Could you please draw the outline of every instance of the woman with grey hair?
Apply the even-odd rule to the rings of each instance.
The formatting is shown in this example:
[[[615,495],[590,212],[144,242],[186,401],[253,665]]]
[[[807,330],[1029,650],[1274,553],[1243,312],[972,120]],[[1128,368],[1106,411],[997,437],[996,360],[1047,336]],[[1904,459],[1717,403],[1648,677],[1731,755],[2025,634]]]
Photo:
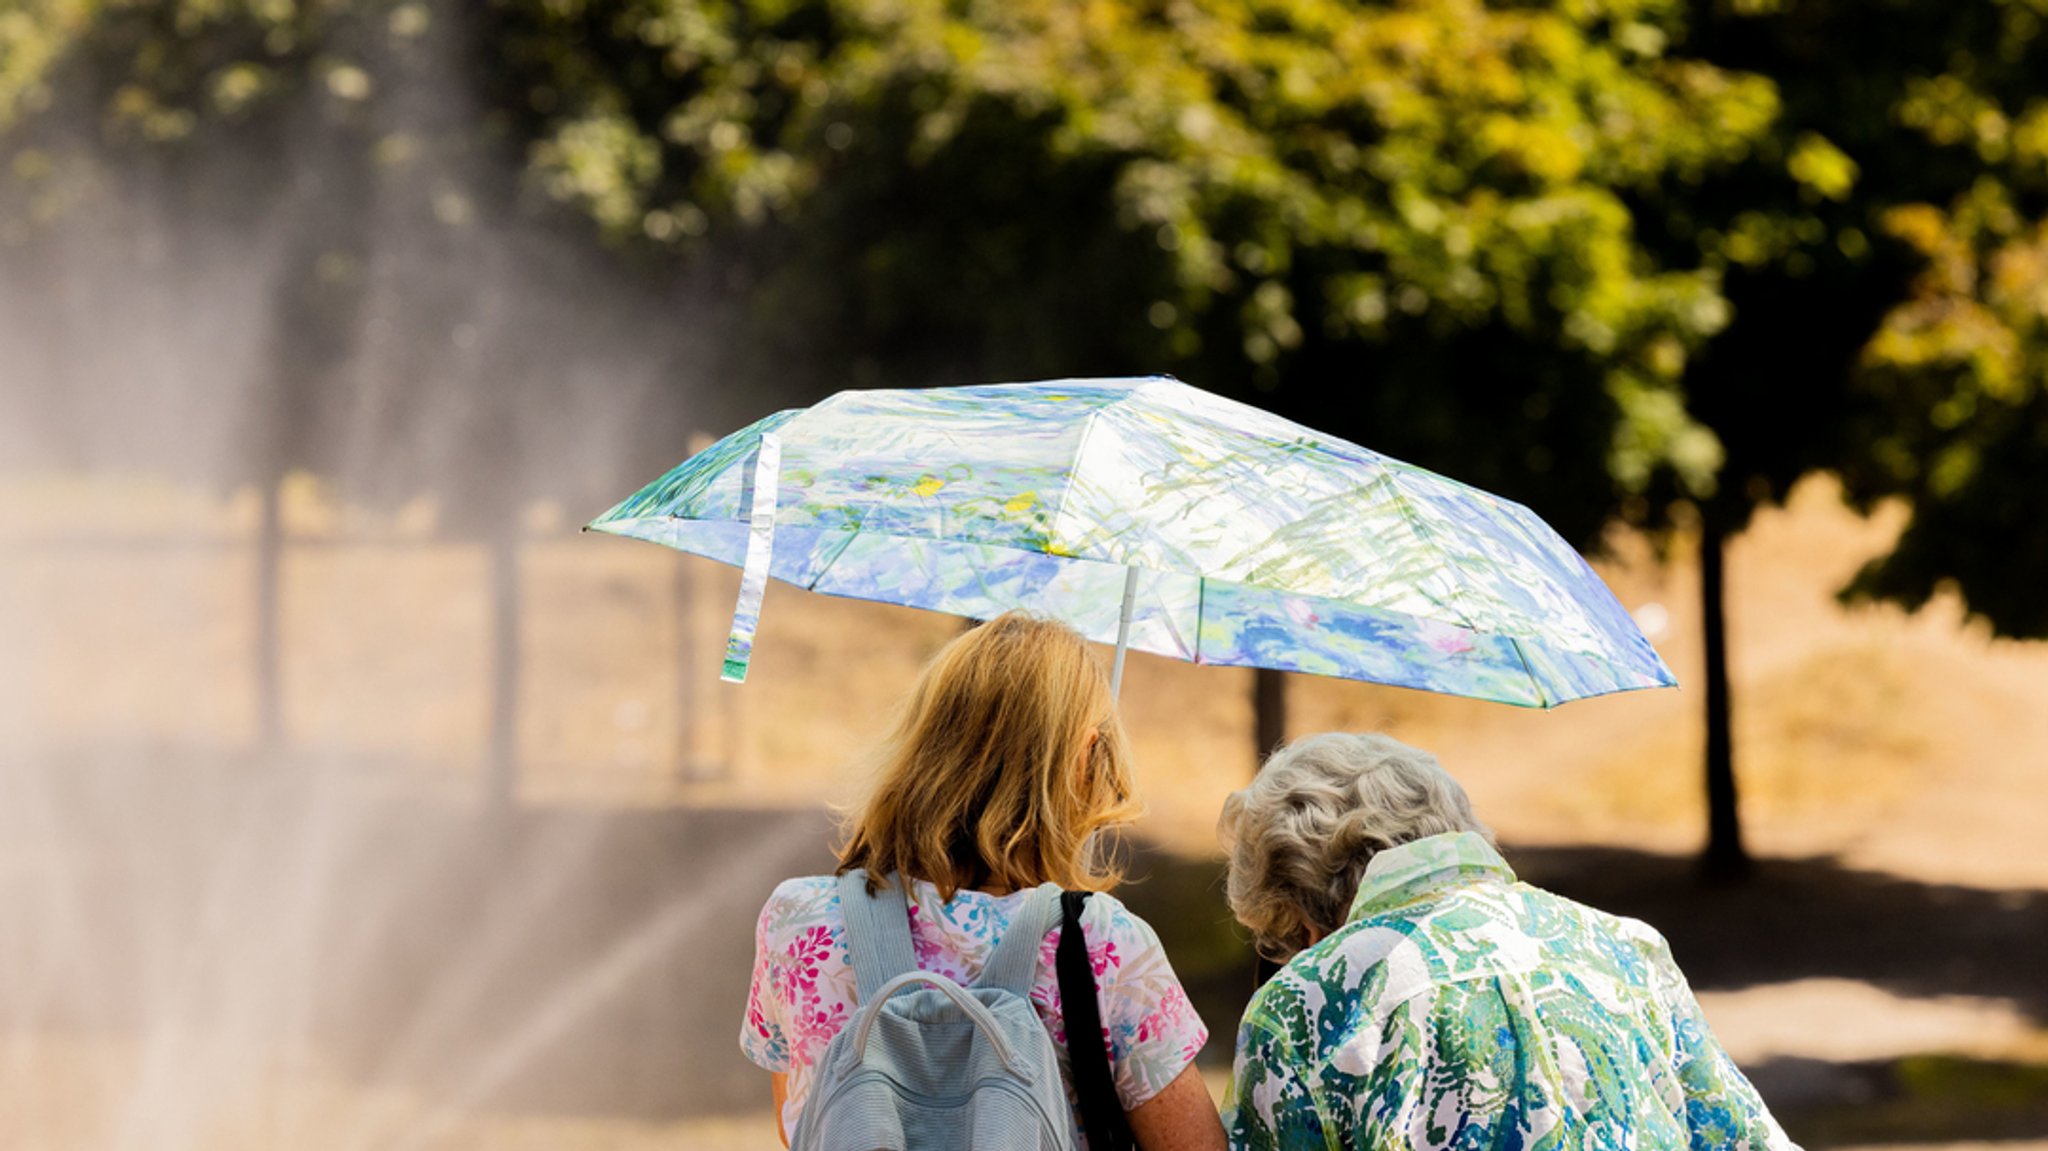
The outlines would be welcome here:
[[[1663,938],[1646,924],[1598,911],[1516,881],[1458,783],[1427,753],[1381,735],[1324,734],[1296,741],[1271,756],[1252,785],[1227,798],[1220,827],[1230,853],[1227,899],[1265,957],[1286,965],[1255,994],[1243,1017],[1225,1123],[1235,1149],[1497,1148],[1794,1149],[1749,1083],[1713,1037]]]

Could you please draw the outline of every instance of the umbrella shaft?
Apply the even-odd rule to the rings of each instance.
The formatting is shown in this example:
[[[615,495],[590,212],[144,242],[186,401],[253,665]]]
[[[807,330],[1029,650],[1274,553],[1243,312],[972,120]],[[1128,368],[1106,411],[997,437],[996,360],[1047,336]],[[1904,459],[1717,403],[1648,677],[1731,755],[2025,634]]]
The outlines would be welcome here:
[[[1119,621],[1112,675],[1112,698],[1119,698],[1126,656],[1129,631],[1135,603],[1138,578],[1138,570],[1135,566],[1127,568]]]

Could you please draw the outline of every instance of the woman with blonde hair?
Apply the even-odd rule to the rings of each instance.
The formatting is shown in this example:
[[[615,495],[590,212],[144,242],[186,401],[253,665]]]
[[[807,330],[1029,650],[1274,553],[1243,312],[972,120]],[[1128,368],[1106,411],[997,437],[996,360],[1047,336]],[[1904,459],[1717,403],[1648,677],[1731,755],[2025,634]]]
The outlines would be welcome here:
[[[1010,612],[954,638],[925,668],[893,733],[881,748],[875,789],[847,822],[837,875],[794,878],[775,887],[758,919],[756,959],[740,1046],[752,1061],[770,1072],[784,1141],[798,1128],[823,1051],[860,1006],[859,960],[849,956],[847,919],[839,876],[862,874],[870,897],[901,895],[917,968],[972,986],[1042,885],[1091,892],[1080,918],[1115,1095],[1143,1149],[1224,1147],[1218,1115],[1192,1062],[1208,1037],[1151,928],[1106,892],[1119,876],[1095,863],[1090,847],[1095,832],[1135,819],[1127,744],[1105,676],[1081,636],[1062,624]],[[1064,1007],[1052,958],[1061,931],[1057,919],[1032,948],[1039,954],[1028,998],[1071,1084]]]

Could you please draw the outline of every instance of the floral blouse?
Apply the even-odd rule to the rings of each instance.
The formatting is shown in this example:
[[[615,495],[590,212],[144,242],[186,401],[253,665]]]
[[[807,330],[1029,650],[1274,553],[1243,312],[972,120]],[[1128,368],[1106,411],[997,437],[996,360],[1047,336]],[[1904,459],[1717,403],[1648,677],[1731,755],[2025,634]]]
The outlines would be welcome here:
[[[834,878],[827,876],[785,880],[769,897],[757,924],[755,965],[739,1044],[748,1058],[763,1069],[789,1075],[783,1130],[793,1132],[806,1098],[814,1065],[831,1039],[858,1010],[857,981],[844,949],[844,925]],[[1208,1031],[1191,1006],[1152,929],[1111,896],[1096,893],[1086,903],[1081,923],[1093,964],[1106,1045],[1118,1094],[1127,1111],[1152,1098],[1188,1067],[1207,1040]],[[910,902],[911,933],[920,969],[944,974],[964,986],[972,984],[1028,892],[998,897],[964,889],[946,903],[932,884],[914,882]],[[1054,960],[1060,930],[1056,923],[1044,939],[1031,1001],[1053,1040],[1065,1075],[1066,1039]]]
[[[1642,922],[1609,915],[1521,883],[1482,836],[1458,833],[1430,837],[1380,853],[1369,866],[1345,926],[1295,957],[1253,997],[1243,1021],[1225,1124],[1235,1151],[1272,1148],[1348,1151],[1459,1148],[1626,1148],[1643,1151],[1796,1151],[1746,1079],[1715,1040],[1661,936]]]

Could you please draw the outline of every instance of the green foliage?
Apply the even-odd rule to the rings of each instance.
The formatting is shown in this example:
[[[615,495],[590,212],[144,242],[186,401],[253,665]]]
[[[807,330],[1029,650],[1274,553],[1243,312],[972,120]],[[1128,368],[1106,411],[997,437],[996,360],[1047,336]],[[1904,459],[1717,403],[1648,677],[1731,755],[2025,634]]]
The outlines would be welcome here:
[[[46,312],[52,350],[75,348],[123,320],[122,298],[144,298],[192,393],[186,401],[221,433],[220,448],[202,452],[178,436],[110,433],[79,454],[233,485],[303,467],[344,481],[352,499],[397,502],[432,489],[459,530],[501,527],[518,503],[537,492],[593,503],[625,480],[565,454],[553,436],[565,425],[615,429],[620,472],[633,473],[632,448],[674,426],[643,408],[647,390],[630,373],[659,371],[680,345],[644,319],[674,314],[668,283],[612,262],[552,206],[529,215],[520,186],[525,147],[506,145],[505,118],[480,105],[473,69],[482,25],[464,8],[390,0],[103,0],[66,24],[47,6],[14,31],[46,49],[10,91],[23,114],[0,130],[0,255],[20,282],[35,282],[39,269],[102,294],[89,312],[58,292],[23,304]],[[148,364],[134,372],[48,372],[29,386],[50,393],[76,375],[75,411],[117,407],[147,379]],[[627,362],[607,397],[577,412],[583,378]],[[108,343],[139,359],[145,338],[110,329]],[[203,335],[221,325],[218,373]],[[134,289],[115,281],[122,260],[135,260]],[[465,413],[463,434],[451,436],[450,412]]]
[[[2026,519],[2030,493],[2048,488],[2042,384],[2048,377],[2048,159],[2048,43],[2042,39],[2048,8],[2034,0],[1974,0],[1967,2],[1804,0],[1771,5],[1699,3],[1691,43],[1710,60],[1773,77],[1783,109],[1751,168],[1702,187],[1700,195],[1656,204],[1667,234],[1722,261],[1734,322],[1692,366],[1686,388],[1692,413],[1719,434],[1728,454],[1713,512],[1733,527],[1811,470],[1834,470],[1859,506],[1904,496],[1914,516],[1897,549],[1862,572],[1850,591],[1919,605],[1947,580],[2002,633],[2048,635],[2048,615],[2034,593],[2048,537]]]
[[[50,73],[88,28],[101,6],[94,0],[21,0],[0,15],[0,132],[47,107],[51,100]]]
[[[1673,501],[1694,500],[1730,530],[1812,470],[1838,471],[1859,504],[1903,496],[1915,517],[1897,552],[1862,574],[1856,591],[1919,603],[1948,577],[2002,631],[2048,632],[2007,555],[2048,550],[2024,509],[2048,478],[2041,428],[2048,321],[2048,65],[2042,0],[964,0],[499,0],[458,11],[398,0],[21,0],[0,14],[0,154],[33,224],[85,195],[71,140],[81,122],[117,146],[169,154],[217,139],[280,139],[312,122],[338,132],[373,170],[406,172],[422,202],[470,213],[480,191],[433,169],[493,141],[518,149],[535,191],[574,210],[612,244],[679,267],[714,268],[741,323],[727,332],[734,384],[721,423],[840,386],[1167,369],[1528,501],[1584,543],[1616,514],[1655,523]],[[427,67],[474,78],[457,123],[389,112]]]
[[[2047,4],[2008,0],[1989,5],[1940,73],[1910,81],[1894,115],[1931,164],[1953,173],[1954,184],[1885,210],[1880,226],[1917,257],[1917,276],[1863,352],[1859,376],[1884,413],[1869,435],[1869,458],[1848,471],[1852,493],[1863,501],[1903,495],[1914,511],[1897,549],[1860,572],[1850,593],[1894,599],[1916,607],[1943,586],[1955,586],[1971,609],[2004,634],[2048,637],[2048,604],[2042,603],[2040,573],[2048,570],[2048,540],[2035,511],[2041,493],[2048,490],[2048,84]]]
[[[581,206],[616,240],[695,250],[737,233],[769,255],[762,273],[778,325],[800,316],[820,383],[964,372],[989,374],[1175,367],[1211,386],[1267,392],[1266,402],[1394,450],[1579,508],[1571,526],[1588,539],[1620,496],[1674,472],[1690,490],[1708,487],[1720,456],[1712,437],[1688,418],[1677,388],[1688,358],[1727,318],[1714,274],[1697,259],[1656,260],[1638,240],[1629,197],[1726,169],[1746,156],[1778,111],[1770,82],[1675,54],[1685,12],[1674,0],[1612,0],[1513,6],[1466,0],[1407,0],[1361,10],[1337,0],[947,3],[840,0],[503,0],[508,42],[533,110],[536,170],[550,193]],[[1469,433],[1502,403],[1528,432],[1500,448]],[[1831,179],[1826,154],[1808,164]]]
[[[285,89],[321,82],[336,100],[361,101],[371,94],[371,78],[339,43],[335,31],[390,5],[371,0],[28,0],[0,18],[0,129],[53,108],[57,85],[67,72],[109,135],[161,143],[186,139],[211,117],[233,123]]]
[[[272,155],[262,180],[289,183],[283,152],[310,129],[334,132],[342,147],[366,155],[373,144],[365,135],[381,83],[375,72],[407,63],[404,47],[424,29],[427,9],[420,4],[387,0],[27,0],[0,14],[0,164],[24,197],[0,199],[0,241],[16,244],[59,220],[111,211],[113,187],[146,163],[189,161],[180,190],[198,199],[241,197],[249,164],[226,164],[229,152]]]

